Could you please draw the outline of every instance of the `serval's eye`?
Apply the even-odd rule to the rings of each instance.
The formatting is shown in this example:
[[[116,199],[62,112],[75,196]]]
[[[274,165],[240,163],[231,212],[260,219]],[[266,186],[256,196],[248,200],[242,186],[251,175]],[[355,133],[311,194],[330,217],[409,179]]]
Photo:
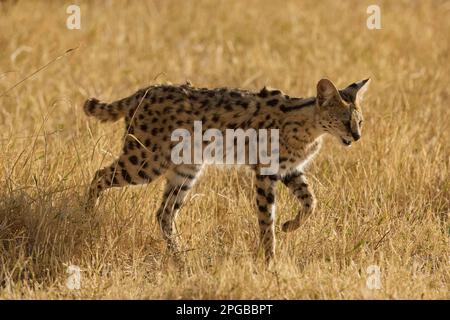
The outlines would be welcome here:
[[[358,126],[361,126],[363,122],[363,120],[360,120],[358,124],[360,125]]]

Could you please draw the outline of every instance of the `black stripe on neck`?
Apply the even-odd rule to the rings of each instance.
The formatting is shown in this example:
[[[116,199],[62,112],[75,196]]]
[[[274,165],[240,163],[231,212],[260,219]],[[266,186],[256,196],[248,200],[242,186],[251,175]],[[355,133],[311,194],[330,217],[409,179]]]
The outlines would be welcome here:
[[[316,101],[316,97],[310,97],[312,98],[298,99],[291,99],[292,102],[295,102],[292,100],[298,100],[298,103],[294,103],[294,104],[290,106],[286,106],[281,110],[284,112],[289,112],[301,109],[314,105]]]

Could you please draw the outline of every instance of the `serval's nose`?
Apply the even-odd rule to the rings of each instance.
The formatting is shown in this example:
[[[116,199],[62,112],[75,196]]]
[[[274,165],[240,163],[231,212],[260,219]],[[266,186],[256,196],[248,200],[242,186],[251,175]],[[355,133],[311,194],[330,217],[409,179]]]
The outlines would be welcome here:
[[[361,134],[358,132],[352,132],[352,136],[354,140],[354,141],[358,141],[361,137]]]

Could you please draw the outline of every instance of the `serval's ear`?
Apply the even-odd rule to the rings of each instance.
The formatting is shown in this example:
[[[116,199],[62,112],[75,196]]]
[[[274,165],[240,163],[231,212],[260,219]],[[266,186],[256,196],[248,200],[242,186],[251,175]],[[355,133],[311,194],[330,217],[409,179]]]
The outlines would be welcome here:
[[[363,80],[353,83],[343,90],[346,93],[351,97],[354,102],[360,103],[363,99],[364,95],[366,92],[368,88],[371,81],[369,77],[368,79]]]
[[[338,91],[334,84],[329,80],[327,79],[322,79],[318,82],[317,87],[317,97],[319,106],[324,106],[328,104],[328,102],[333,100],[334,99],[340,99],[340,96]]]

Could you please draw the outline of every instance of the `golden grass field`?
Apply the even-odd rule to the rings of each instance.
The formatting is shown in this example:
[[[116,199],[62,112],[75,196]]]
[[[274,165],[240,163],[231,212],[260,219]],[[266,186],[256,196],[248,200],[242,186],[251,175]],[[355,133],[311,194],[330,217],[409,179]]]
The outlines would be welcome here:
[[[0,299],[191,299],[450,299],[450,178],[450,94],[449,1],[220,1],[76,1],[81,7],[81,30],[66,29],[66,1],[1,1],[0,7]],[[281,233],[281,223],[294,215],[299,207],[285,187],[278,187],[277,262],[267,269],[261,257],[255,257],[258,235],[252,176],[242,169],[208,169],[188,198],[177,223],[184,251],[185,265],[181,270],[170,258],[155,220],[164,182],[106,191],[92,217],[83,215],[82,207],[86,189],[95,171],[113,160],[120,150],[124,123],[102,124],[82,113],[83,100],[92,96],[109,101],[129,95],[137,89],[154,83],[191,81],[196,86],[228,86],[259,90],[263,85],[279,88],[291,96],[313,96],[318,79],[328,77],[341,87],[370,76],[373,80],[364,102],[365,125],[361,141],[346,149],[331,137],[327,138],[321,153],[308,170],[319,203],[316,212],[302,228],[291,234]],[[380,4],[382,30],[366,29],[367,5]],[[68,265],[81,267],[81,289],[73,291],[66,287]],[[381,267],[381,289],[369,289],[366,284],[370,264]],[[79,48],[58,59],[11,90],[5,91],[70,48]]]

